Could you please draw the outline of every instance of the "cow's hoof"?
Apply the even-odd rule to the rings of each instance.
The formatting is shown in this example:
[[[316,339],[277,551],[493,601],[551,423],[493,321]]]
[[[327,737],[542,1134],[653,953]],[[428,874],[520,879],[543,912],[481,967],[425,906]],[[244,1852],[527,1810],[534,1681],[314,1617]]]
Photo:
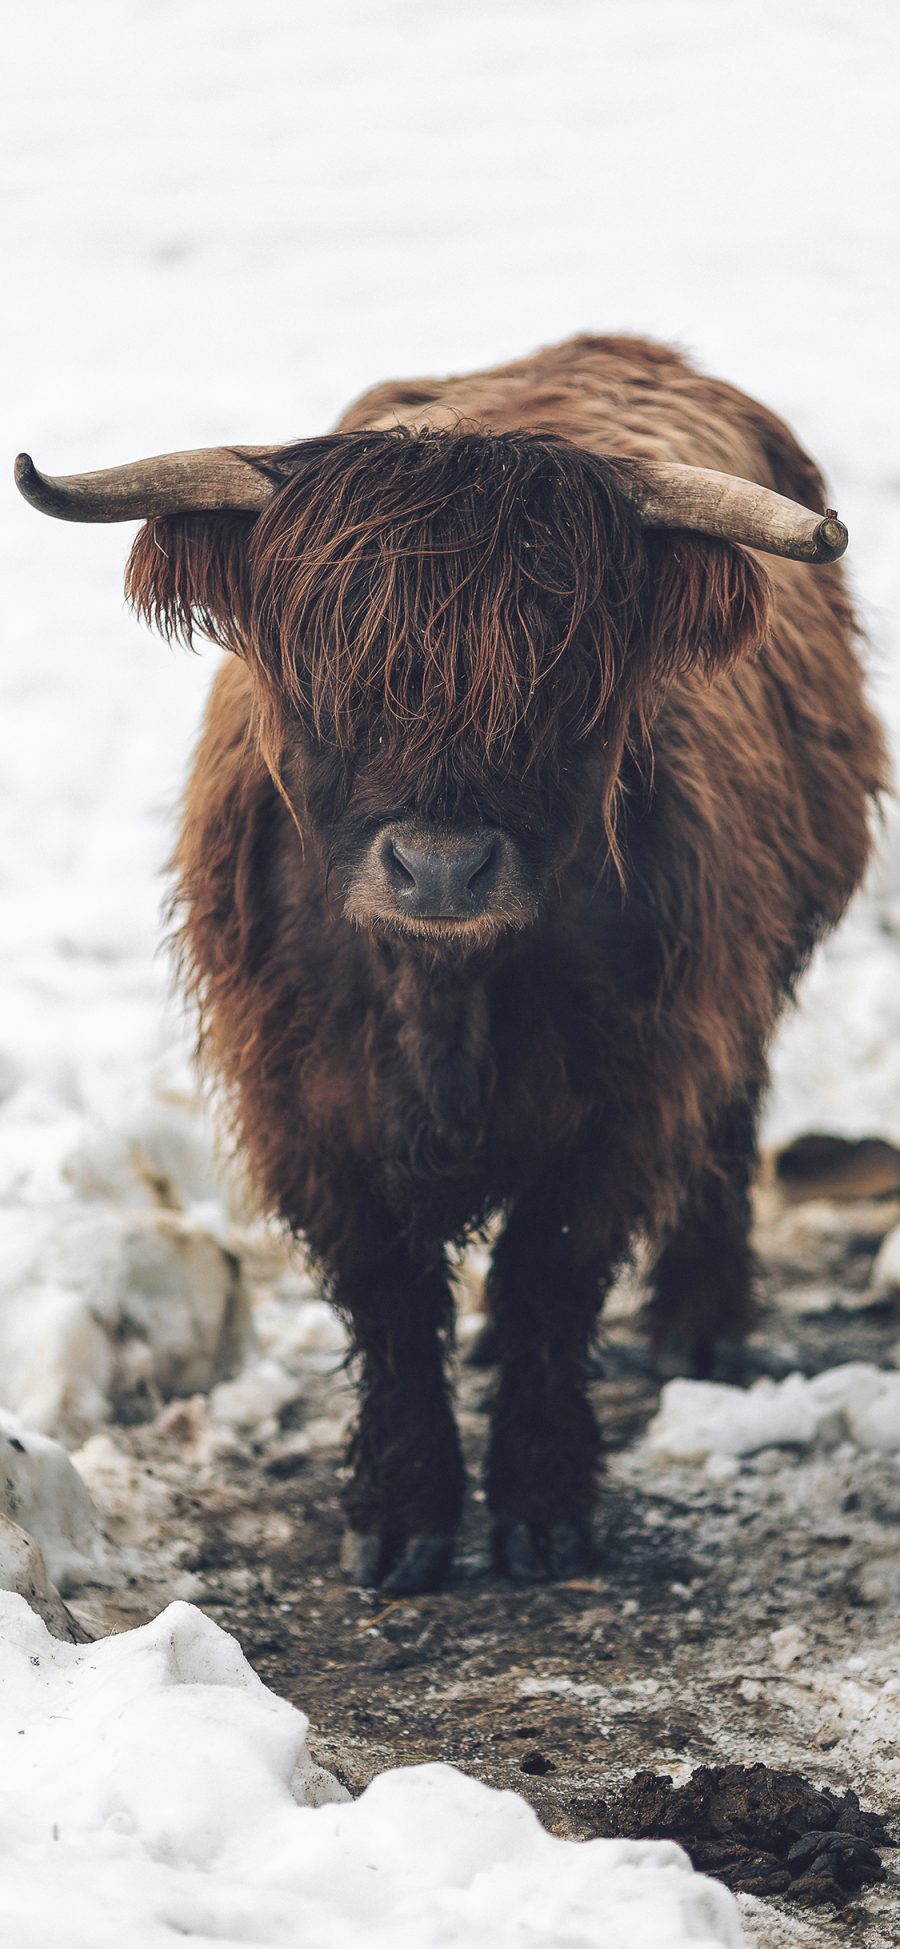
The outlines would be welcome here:
[[[392,1545],[377,1531],[361,1532],[346,1530],[341,1551],[341,1567],[352,1583],[363,1588],[378,1588],[391,1595],[411,1594],[436,1590],[445,1582],[452,1564],[454,1537],[452,1532],[429,1532],[412,1536],[404,1543]]]
[[[493,1534],[493,1559],[497,1571],[517,1581],[544,1581],[570,1578],[591,1568],[594,1555],[593,1532],[589,1518],[580,1519],[541,1524],[500,1519],[495,1524]]]

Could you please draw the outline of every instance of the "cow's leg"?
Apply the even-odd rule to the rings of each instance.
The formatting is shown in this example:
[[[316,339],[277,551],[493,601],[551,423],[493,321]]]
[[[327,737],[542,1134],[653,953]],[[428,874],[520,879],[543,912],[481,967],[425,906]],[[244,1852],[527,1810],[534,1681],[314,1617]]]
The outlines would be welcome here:
[[[488,1290],[495,1354],[500,1367],[487,1466],[487,1495],[493,1522],[493,1545],[496,1567],[517,1580],[569,1576],[589,1563],[592,1551],[591,1515],[600,1440],[587,1394],[588,1355],[597,1314],[627,1241],[626,1231],[603,1220],[595,1173],[561,1168],[513,1206],[494,1255]]]
[[[757,1093],[729,1106],[717,1122],[710,1143],[715,1166],[700,1177],[688,1193],[682,1215],[663,1248],[655,1267],[650,1312],[652,1337],[658,1368],[666,1375],[682,1372],[700,1379],[711,1375],[720,1343],[741,1341],[753,1319],[754,1256],[751,1245],[751,1191],[757,1164]]]
[[[367,1210],[357,1201],[341,1239],[324,1255],[332,1301],[348,1321],[361,1370],[361,1402],[349,1449],[350,1478],[343,1497],[348,1523],[342,1554],[342,1565],[355,1582],[397,1592],[435,1588],[448,1573],[463,1498],[464,1480],[460,1448],[444,1374],[444,1342],[452,1317],[452,1299],[441,1247],[415,1249],[399,1239],[388,1213]]]

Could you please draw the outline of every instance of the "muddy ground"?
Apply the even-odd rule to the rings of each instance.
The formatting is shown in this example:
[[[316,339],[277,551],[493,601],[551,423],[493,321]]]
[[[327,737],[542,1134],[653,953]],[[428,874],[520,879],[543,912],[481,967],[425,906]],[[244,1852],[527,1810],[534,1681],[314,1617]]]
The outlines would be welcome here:
[[[115,1431],[116,1448],[130,1455],[147,1504],[142,1568],[106,1598],[85,1592],[80,1614],[94,1630],[142,1620],[172,1594],[188,1595],[236,1636],[266,1683],[310,1715],[313,1753],[355,1792],[384,1767],[440,1759],[525,1796],[554,1833],[591,1834],[590,1805],[645,1767],[683,1782],[695,1766],[758,1762],[793,1768],[822,1787],[857,1790],[863,1806],[900,1816],[900,1772],[884,1713],[884,1684],[900,1674],[900,1469],[895,1458],[844,1450],[813,1456],[766,1450],[731,1474],[647,1462],[634,1447],[658,1401],[633,1288],[624,1287],[611,1304],[600,1343],[594,1397],[608,1448],[593,1574],[554,1586],[518,1587],[497,1579],[488,1565],[486,1512],[477,1486],[492,1375],[458,1361],[459,1412],[473,1485],[453,1579],[442,1593],[390,1601],[347,1586],[339,1570],[338,1441],[297,1454],[288,1424],[276,1440],[198,1461],[194,1410],[171,1405],[156,1423]],[[864,1304],[873,1251],[897,1209],[896,1201],[786,1210],[762,1199],[759,1226],[763,1311],[747,1350],[745,1375],[813,1372],[853,1359],[900,1365],[900,1303]],[[761,1944],[851,1944],[882,1949],[900,1933],[900,1850],[884,1854],[889,1879],[845,1902],[811,1911],[785,1900],[743,1904],[750,1937]],[[346,1413],[350,1396],[343,1374],[319,1374],[302,1403],[305,1419]]]

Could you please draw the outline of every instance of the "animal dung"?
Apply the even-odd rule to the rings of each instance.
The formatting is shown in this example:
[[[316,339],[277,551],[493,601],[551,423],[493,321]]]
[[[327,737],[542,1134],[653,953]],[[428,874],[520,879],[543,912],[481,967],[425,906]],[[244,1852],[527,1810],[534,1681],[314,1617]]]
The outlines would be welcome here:
[[[879,1847],[895,1847],[900,1839],[883,1815],[862,1810],[855,1792],[848,1789],[842,1794],[814,1787],[799,1774],[759,1764],[696,1768],[685,1785],[674,1787],[670,1775],[638,1772],[626,1786],[607,1798],[578,1803],[578,1811],[596,1835],[677,1840],[697,1867],[723,1880],[732,1890],[761,1896],[784,1895],[809,1906],[828,1904],[840,1906],[860,1888],[885,1878]]]

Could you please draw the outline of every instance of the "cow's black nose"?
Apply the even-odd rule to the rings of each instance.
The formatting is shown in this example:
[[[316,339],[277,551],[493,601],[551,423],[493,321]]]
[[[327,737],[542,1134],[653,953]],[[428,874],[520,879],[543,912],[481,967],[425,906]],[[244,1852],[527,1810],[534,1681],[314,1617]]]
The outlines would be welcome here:
[[[486,905],[496,874],[498,848],[492,836],[460,847],[422,848],[394,837],[391,841],[388,869],[395,895],[402,910],[423,918],[459,918],[480,914]]]

